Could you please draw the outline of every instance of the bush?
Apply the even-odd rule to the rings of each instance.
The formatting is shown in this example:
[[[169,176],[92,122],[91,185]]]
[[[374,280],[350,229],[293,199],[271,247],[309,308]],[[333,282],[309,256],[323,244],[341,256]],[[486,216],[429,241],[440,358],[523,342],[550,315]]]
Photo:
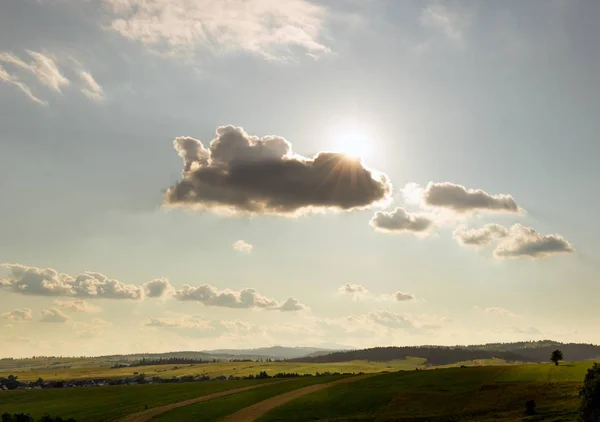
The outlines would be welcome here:
[[[580,412],[581,419],[585,422],[596,422],[600,421],[600,365],[594,363],[593,367],[588,370],[584,380],[584,384],[579,395],[581,399]]]
[[[525,413],[527,414],[525,415],[534,415],[536,412],[536,405],[535,400],[528,400],[525,405],[526,409]]]

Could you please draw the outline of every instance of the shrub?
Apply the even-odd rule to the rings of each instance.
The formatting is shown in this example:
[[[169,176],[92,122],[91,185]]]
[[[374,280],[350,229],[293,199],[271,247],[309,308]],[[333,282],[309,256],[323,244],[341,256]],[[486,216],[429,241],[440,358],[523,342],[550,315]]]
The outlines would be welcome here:
[[[585,422],[595,422],[600,421],[600,365],[594,363],[593,367],[588,370],[584,380],[584,384],[579,395],[581,399],[580,412],[581,419]]]
[[[525,405],[526,409],[525,413],[527,414],[525,415],[534,415],[536,412],[536,405],[535,400],[528,400]]]

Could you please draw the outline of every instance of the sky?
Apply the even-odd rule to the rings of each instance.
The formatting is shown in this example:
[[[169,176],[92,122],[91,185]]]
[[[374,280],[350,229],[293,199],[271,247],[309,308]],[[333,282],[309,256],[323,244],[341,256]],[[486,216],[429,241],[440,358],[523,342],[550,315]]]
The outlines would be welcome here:
[[[599,2],[588,0],[475,1],[319,0],[3,0],[0,5],[0,339],[2,356],[77,355],[286,346],[357,347],[432,344],[449,345],[551,339],[568,342],[600,343],[597,291],[600,266],[598,210],[600,103]]]

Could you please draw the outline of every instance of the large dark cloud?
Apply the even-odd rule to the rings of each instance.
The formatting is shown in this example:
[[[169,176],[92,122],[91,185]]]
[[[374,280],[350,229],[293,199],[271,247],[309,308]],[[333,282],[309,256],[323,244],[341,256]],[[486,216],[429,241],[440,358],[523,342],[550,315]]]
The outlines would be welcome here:
[[[427,233],[430,229],[434,227],[434,222],[426,216],[408,213],[404,208],[397,208],[391,212],[378,211],[370,221],[371,226],[380,231],[392,233],[407,233],[422,234]]]
[[[468,189],[463,186],[447,182],[441,183],[436,183],[430,182],[423,193],[423,201],[425,205],[436,207],[447,208],[460,213],[475,211],[500,212],[519,213],[521,210],[512,196],[507,194],[502,194],[492,195],[480,189]]]
[[[542,258],[561,253],[570,253],[575,251],[574,247],[565,239],[561,236],[557,234],[544,235],[539,233],[531,227],[525,227],[520,224],[516,224],[511,227],[505,240],[499,244],[493,254],[498,258],[518,258],[523,257],[538,258]]]
[[[292,215],[305,211],[361,209],[388,198],[391,193],[391,185],[387,177],[363,166],[361,162],[336,153],[322,152],[309,159],[293,153],[291,144],[280,136],[266,136],[262,138],[248,135],[241,127],[221,126],[216,129],[217,137],[211,141],[209,148],[205,148],[200,141],[192,138],[177,138],[174,142],[175,148],[184,161],[184,168],[181,180],[166,191],[164,204],[236,213]]]

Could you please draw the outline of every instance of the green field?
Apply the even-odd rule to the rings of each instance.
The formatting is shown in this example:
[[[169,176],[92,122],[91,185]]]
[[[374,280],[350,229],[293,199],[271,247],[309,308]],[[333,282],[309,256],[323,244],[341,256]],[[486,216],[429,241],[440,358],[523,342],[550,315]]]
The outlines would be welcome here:
[[[485,421],[510,420],[577,420],[578,394],[585,373],[590,363],[563,364],[557,367],[551,364],[537,364],[514,366],[497,366],[439,369],[424,371],[390,373],[348,384],[343,384],[305,396],[273,410],[262,417],[259,421],[298,421],[317,420],[340,421],[344,420],[365,421],[419,420],[424,421],[479,420]],[[524,418],[525,402],[531,399],[535,400],[538,408],[538,416]]]
[[[154,421],[193,421],[197,422],[204,421],[208,422],[217,420],[268,398],[294,390],[311,385],[332,382],[342,377],[340,376],[329,376],[327,377],[313,377],[291,380],[280,384],[269,386],[265,386],[261,388],[224,397],[179,408],[165,413],[152,419]]]
[[[76,367],[55,369],[25,368],[16,368],[0,371],[0,377],[5,377],[11,374],[18,376],[21,381],[34,381],[41,377],[46,381],[55,380],[64,380],[133,377],[135,372],[144,374],[148,377],[157,376],[164,378],[178,377],[188,375],[207,375],[211,377],[226,376],[242,376],[255,375],[262,371],[266,371],[270,376],[280,372],[307,374],[314,374],[318,372],[363,373],[371,373],[387,371],[411,370],[422,365],[426,359],[418,358],[406,358],[408,359],[389,362],[378,362],[356,361],[326,364],[312,363],[270,362],[231,362],[173,365],[155,365],[119,368],[99,367]]]
[[[0,392],[0,414],[5,412],[14,413],[22,412],[30,413],[37,419],[46,414],[67,418],[72,417],[80,421],[110,421],[129,414],[144,410],[146,404],[150,408],[227,390],[276,381],[268,378],[268,380],[214,381],[168,384],[110,386],[104,387],[30,390],[19,390]]]
[[[260,421],[304,421],[311,420],[334,421],[390,421],[394,420],[415,421],[443,421],[464,420],[497,421],[527,420],[564,421],[577,420],[578,393],[590,362],[581,363],[508,365],[494,365],[477,367],[432,369],[421,371],[400,371],[385,373],[346,384],[340,384],[296,399],[273,410],[262,417]],[[274,396],[309,385],[336,381],[338,376],[293,379],[272,385],[267,384],[280,380],[213,381],[184,383],[64,389],[22,390],[0,392],[0,412],[27,412],[39,417],[45,414],[73,417],[80,421],[110,421],[126,415],[144,410],[145,405],[156,407],[231,389],[260,384],[259,388],[174,409],[158,416],[153,420],[217,420],[236,411]],[[536,401],[538,414],[532,417],[524,417],[525,402],[532,399]]]

